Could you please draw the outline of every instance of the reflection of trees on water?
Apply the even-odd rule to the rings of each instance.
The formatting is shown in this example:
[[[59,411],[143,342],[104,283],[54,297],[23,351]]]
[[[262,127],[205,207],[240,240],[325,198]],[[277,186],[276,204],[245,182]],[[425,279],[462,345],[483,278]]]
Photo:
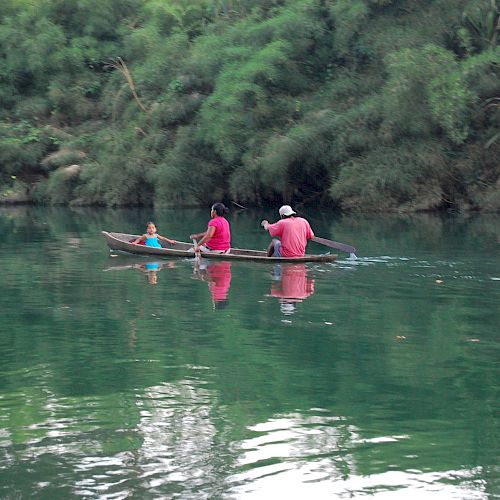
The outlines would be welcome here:
[[[16,414],[9,417],[19,419],[24,412],[32,412],[25,415],[25,429],[11,432],[7,429],[0,431],[0,462],[4,470],[0,484],[0,498],[8,497],[19,489],[19,498],[42,493],[49,498],[56,492],[62,497],[115,495],[118,499],[142,492],[151,495],[168,495],[202,492],[203,498],[220,489],[225,468],[221,466],[220,446],[226,448],[228,443],[216,444],[217,433],[213,419],[214,406],[216,402],[214,394],[191,380],[181,380],[147,388],[136,395],[112,395],[104,397],[64,398],[40,389],[43,383],[31,394],[24,408],[16,407]],[[48,468],[40,480],[27,481],[28,470]],[[0,420],[4,426],[10,412],[6,412]]]
[[[278,470],[300,469],[299,463],[312,462],[316,464],[313,468],[321,471],[332,479],[342,479],[355,472],[355,461],[351,452],[352,440],[357,438],[357,429],[344,418],[330,415],[326,412],[312,415],[297,413],[278,416],[248,428],[257,436],[242,441],[239,445],[240,453],[237,460],[238,467],[243,468],[252,464],[262,464],[258,474],[253,473],[253,477],[268,475],[267,464],[271,462],[279,462]],[[275,464],[269,467],[274,469]]]
[[[187,366],[193,375],[173,382],[165,382],[133,392],[87,397],[59,397],[49,390],[51,372],[42,366],[36,376],[42,380],[37,388],[27,395],[25,412],[19,407],[10,419],[24,418],[23,431],[6,429],[0,433],[1,457],[4,470],[0,492],[17,492],[19,477],[25,477],[29,470],[47,470],[42,479],[23,485],[22,492],[87,496],[105,496],[120,498],[137,495],[225,498],[348,498],[358,495],[378,495],[396,490],[404,498],[460,498],[483,499],[494,484],[494,470],[487,467],[463,468],[447,468],[440,458],[435,465],[428,460],[418,461],[418,454],[426,449],[427,434],[420,441],[418,435],[378,435],[369,437],[349,418],[319,408],[284,414],[254,415],[243,429],[236,407],[223,405],[217,391],[205,387],[207,370],[202,366]],[[443,442],[436,442],[436,450],[445,450],[449,438],[443,433]],[[3,412],[2,423],[7,428],[8,412]],[[406,466],[404,460],[415,463],[414,467]],[[422,465],[433,467],[426,473]],[[491,484],[484,479],[489,476],[493,479]]]
[[[234,448],[240,450],[236,462],[237,471],[228,478],[229,488],[228,497],[261,498],[325,499],[334,498],[351,498],[359,496],[395,495],[394,498],[457,498],[486,499],[489,487],[482,479],[488,472],[480,467],[471,470],[465,468],[429,472],[392,465],[393,471],[384,466],[379,472],[375,466],[370,473],[364,473],[360,465],[368,460],[373,463],[384,460],[384,454],[375,452],[393,445],[397,446],[410,440],[410,436],[385,436],[369,439],[361,438],[361,432],[345,418],[322,413],[310,414],[310,412],[281,415],[250,427],[256,435],[242,441]]]
[[[476,252],[496,245],[500,239],[500,220],[495,214],[467,214],[451,216],[440,214],[412,214],[406,215],[390,214],[342,215],[325,211],[311,210],[309,214],[316,233],[340,241],[357,241],[361,256],[387,254],[406,255],[409,249],[430,248],[443,248],[454,249],[454,239],[459,236],[462,244]],[[182,210],[164,209],[155,213],[148,209],[126,208],[114,208],[101,209],[78,207],[69,208],[61,207],[14,206],[0,208],[0,227],[4,240],[14,236],[17,241],[32,241],[48,235],[55,240],[72,232],[78,237],[85,237],[87,247],[90,243],[95,249],[103,248],[103,240],[98,236],[103,229],[117,230],[126,229],[133,233],[142,233],[145,220],[154,219],[161,228],[181,240],[187,237],[185,227],[192,227],[205,219],[204,209],[188,209]],[[235,225],[232,232],[244,241],[237,245],[251,248],[264,248],[269,241],[264,232],[255,232],[256,221],[262,220],[262,211],[233,212],[231,220]],[[25,231],[26,224],[30,224],[30,232]],[[252,235],[252,240],[247,239]]]
[[[314,492],[329,491],[347,496],[346,490],[368,494],[393,489],[430,491],[433,481],[437,491],[463,498],[484,497],[485,488],[495,494],[496,432],[495,335],[498,316],[496,282],[456,280],[451,290],[421,281],[422,270],[406,263],[390,267],[384,264],[363,268],[356,280],[338,280],[329,267],[323,275],[313,267],[317,295],[299,307],[305,315],[288,328],[276,326],[277,299],[259,300],[271,287],[268,267],[239,263],[232,266],[231,315],[211,315],[207,283],[190,282],[192,262],[179,260],[175,272],[162,271],[157,287],[149,287],[140,272],[102,274],[102,267],[113,260],[98,233],[101,228],[131,227],[130,211],[91,212],[92,218],[67,211],[25,208],[18,218],[0,218],[3,235],[3,293],[0,302],[5,327],[0,338],[3,365],[0,407],[0,497],[22,487],[24,492],[54,491],[95,496],[127,491],[138,496],[149,487],[167,497],[177,490],[196,498],[202,489],[218,497],[228,479],[236,492],[273,490]],[[461,241],[481,257],[488,251],[490,268],[500,231],[498,220],[483,216],[455,225],[434,216],[369,220],[359,217],[344,218],[329,234],[329,220],[321,234],[350,242],[353,230],[372,255],[405,255],[425,249],[443,253]],[[191,380],[192,373],[164,372],[171,359],[180,364],[202,364],[213,368],[210,393]],[[318,425],[305,410],[321,403],[331,408]],[[289,423],[271,431],[265,426],[281,418]],[[335,327],[320,329],[316,325],[335,316]],[[151,487],[148,476],[161,482],[161,469],[170,481]],[[188,474],[194,473],[182,485],[174,477]],[[144,221],[144,212],[136,211],[133,220]],[[466,339],[481,336],[481,343],[471,344]],[[391,435],[408,432],[409,440]],[[199,470],[208,477],[202,487]],[[397,335],[408,337],[404,342],[394,341]],[[282,414],[293,407],[295,414]],[[401,470],[389,470],[396,463]]]
[[[145,393],[137,399],[136,404],[140,414],[140,420],[137,426],[137,432],[142,436],[142,445],[134,454],[136,458],[136,466],[140,471],[142,486],[151,494],[180,493],[184,491],[193,492],[203,488],[205,497],[217,484],[217,451],[213,444],[216,431],[212,416],[215,395],[210,391],[200,387],[188,379],[174,383],[167,383],[146,389]]]

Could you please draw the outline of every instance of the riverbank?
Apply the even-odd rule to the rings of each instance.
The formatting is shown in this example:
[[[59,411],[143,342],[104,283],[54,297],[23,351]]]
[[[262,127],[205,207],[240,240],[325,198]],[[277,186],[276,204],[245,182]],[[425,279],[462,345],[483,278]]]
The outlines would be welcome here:
[[[364,209],[360,207],[343,209],[330,203],[321,205],[310,203],[303,203],[297,202],[293,204],[295,208],[313,208],[319,210],[332,210],[341,213],[405,214],[432,213],[438,214],[447,212],[468,213],[500,213],[500,204],[496,203],[500,196],[500,192],[495,191],[492,195],[493,201],[482,206],[466,203],[457,206],[449,203],[443,203],[437,206],[427,207],[419,203],[397,207]],[[0,195],[0,206],[12,206],[19,205],[42,206],[85,207],[107,207],[104,203],[93,203],[80,200],[73,200],[69,202],[54,203],[50,201],[42,201],[35,199],[24,189],[18,192],[13,192],[10,188],[7,192]],[[248,205],[244,206],[235,202],[226,202],[230,210],[239,210],[275,207],[282,204],[283,200],[276,200],[276,204],[268,201],[265,205]],[[115,204],[108,208],[174,208],[166,204]],[[188,204],[176,203],[175,208],[184,209],[197,208],[204,209],[208,203]]]

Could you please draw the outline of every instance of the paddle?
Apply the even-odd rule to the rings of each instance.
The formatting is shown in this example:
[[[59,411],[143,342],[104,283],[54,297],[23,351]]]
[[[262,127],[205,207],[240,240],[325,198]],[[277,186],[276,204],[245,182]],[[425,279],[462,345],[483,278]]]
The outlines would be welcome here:
[[[196,262],[198,262],[201,256],[201,252],[196,252],[196,250],[194,252],[194,257]],[[193,241],[194,249],[196,249],[197,243],[197,241],[194,237],[192,240]]]
[[[319,237],[314,237],[310,240],[319,244],[345,252],[350,254],[350,258],[354,260],[357,259],[356,254],[356,249],[352,246],[342,243],[337,242],[323,238]],[[298,215],[302,216],[301,212],[297,212]]]
[[[350,254],[354,254],[356,253],[356,249],[352,246],[346,244],[340,243],[323,238],[319,237],[314,237],[310,240],[320,244],[329,247],[337,249]]]

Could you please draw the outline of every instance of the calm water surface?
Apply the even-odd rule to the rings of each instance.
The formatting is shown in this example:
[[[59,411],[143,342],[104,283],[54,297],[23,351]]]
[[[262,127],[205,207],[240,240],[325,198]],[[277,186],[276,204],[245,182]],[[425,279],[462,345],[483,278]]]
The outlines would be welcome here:
[[[22,208],[0,209],[0,361],[0,498],[269,498],[486,499],[500,496],[498,434],[500,287],[500,218],[493,216],[458,217],[369,217],[308,214],[317,235],[356,245],[360,259],[353,262],[342,256],[336,264],[282,266],[233,262],[207,262],[195,267],[192,259],[154,261],[125,255],[111,256],[99,232],[103,229],[140,233],[148,219],[156,219],[160,234],[181,240],[206,226],[208,213],[201,211],[79,210]],[[269,240],[257,224],[262,217],[275,218],[271,212],[239,212],[231,215],[234,246],[263,248]],[[311,245],[310,251],[323,252],[323,247]]]

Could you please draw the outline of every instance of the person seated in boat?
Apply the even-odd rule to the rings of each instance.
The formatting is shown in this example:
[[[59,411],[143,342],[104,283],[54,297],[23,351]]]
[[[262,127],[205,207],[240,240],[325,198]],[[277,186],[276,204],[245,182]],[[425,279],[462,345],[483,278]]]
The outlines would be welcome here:
[[[206,232],[191,234],[189,239],[197,241],[194,247],[194,252],[209,253],[215,253],[220,254],[229,253],[231,244],[230,224],[224,216],[229,211],[223,203],[215,203],[211,208],[210,219]]]
[[[151,221],[147,223],[147,233],[132,241],[133,244],[139,244],[143,243],[147,246],[157,248],[163,248],[159,241],[163,241],[171,245],[175,244],[177,240],[170,239],[160,235],[156,233],[157,229],[154,222]]]
[[[295,211],[288,205],[284,205],[278,210],[281,220],[271,225],[267,220],[263,220],[261,224],[264,229],[268,231],[273,239],[267,250],[268,257],[303,257],[305,254],[305,250],[308,240],[314,238],[314,234],[308,221],[301,217],[297,217]],[[279,237],[280,239],[274,238]]]

